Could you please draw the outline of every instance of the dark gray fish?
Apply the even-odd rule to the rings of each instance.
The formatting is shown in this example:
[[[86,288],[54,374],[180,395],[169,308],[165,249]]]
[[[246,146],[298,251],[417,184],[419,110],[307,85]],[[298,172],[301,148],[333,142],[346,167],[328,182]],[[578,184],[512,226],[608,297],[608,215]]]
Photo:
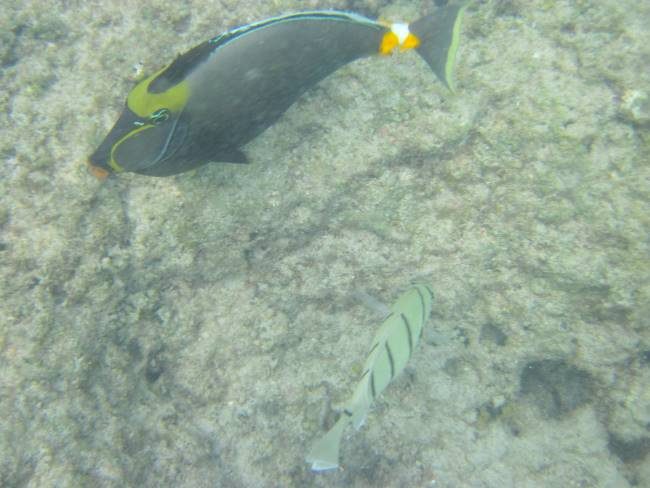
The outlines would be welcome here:
[[[90,158],[91,166],[97,176],[126,171],[155,176],[166,176],[183,172],[210,162],[244,163],[248,160],[240,148],[275,122],[305,91],[342,66],[362,57],[415,48],[447,87],[453,90],[452,73],[464,4],[440,8],[410,25],[378,22],[356,14],[333,11],[312,11],[281,16],[239,27],[202,43],[180,56],[169,65],[138,83],[128,95],[123,112],[107,136]]]

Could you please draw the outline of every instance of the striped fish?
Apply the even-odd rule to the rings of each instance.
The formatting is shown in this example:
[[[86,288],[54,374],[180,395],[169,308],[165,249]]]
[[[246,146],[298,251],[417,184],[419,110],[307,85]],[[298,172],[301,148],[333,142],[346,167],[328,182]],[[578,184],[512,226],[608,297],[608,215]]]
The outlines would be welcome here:
[[[385,318],[374,339],[359,382],[352,396],[335,425],[313,444],[306,458],[313,471],[321,471],[338,468],[339,446],[344,429],[351,423],[358,429],[362,425],[369,410],[375,399],[404,368],[422,335],[423,328],[430,314],[433,300],[433,293],[429,285],[417,284],[402,294],[391,308],[389,315]]]

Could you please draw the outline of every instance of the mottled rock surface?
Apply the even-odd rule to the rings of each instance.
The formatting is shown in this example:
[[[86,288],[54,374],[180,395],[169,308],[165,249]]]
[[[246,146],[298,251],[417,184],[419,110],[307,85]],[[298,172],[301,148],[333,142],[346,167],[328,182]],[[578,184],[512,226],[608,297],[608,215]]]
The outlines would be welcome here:
[[[262,2],[157,0],[100,2],[30,0],[2,3],[0,17],[0,485],[10,487],[88,486],[261,487],[348,486],[488,486],[650,486],[650,250],[650,92],[650,3],[633,0],[475,1],[467,11],[456,75],[458,94],[448,94],[414,52],[387,59],[367,59],[346,67],[309,92],[274,126],[245,148],[252,165],[210,165],[188,174],[160,179],[127,174],[100,182],[87,173],[85,161],[114,121],[134,80],[224,29],[288,11],[332,7],[393,19],[411,19],[433,8],[433,2],[278,0]],[[341,471],[314,476],[303,461],[306,449],[353,386],[380,318],[351,297],[361,290],[389,304],[411,280],[429,280],[437,295],[430,327],[436,332],[414,355],[407,372],[385,392],[363,428],[343,442]]]

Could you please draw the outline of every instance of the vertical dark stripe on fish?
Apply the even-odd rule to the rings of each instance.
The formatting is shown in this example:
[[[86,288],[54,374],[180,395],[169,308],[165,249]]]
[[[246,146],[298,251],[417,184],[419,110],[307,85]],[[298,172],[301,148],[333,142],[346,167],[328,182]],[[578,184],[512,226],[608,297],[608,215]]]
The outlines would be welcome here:
[[[394,360],[388,342],[385,342],[385,347],[387,354],[390,366],[390,379],[392,380],[394,376],[395,372],[394,367]]]
[[[374,379],[374,372],[371,372],[370,382],[372,399],[374,400],[376,396],[375,382]]]
[[[433,302],[434,298],[433,292],[429,286],[425,285],[425,289],[426,289],[430,297],[432,302]]]
[[[425,309],[426,309],[423,295],[422,294],[419,289],[419,288],[416,287],[415,289],[420,299],[421,307],[421,314],[422,326],[424,325],[425,321]]]
[[[409,352],[409,358],[411,355],[413,345],[412,340],[412,334],[409,322],[408,321],[403,313],[400,314],[400,315],[404,324],[406,328],[408,338]]]

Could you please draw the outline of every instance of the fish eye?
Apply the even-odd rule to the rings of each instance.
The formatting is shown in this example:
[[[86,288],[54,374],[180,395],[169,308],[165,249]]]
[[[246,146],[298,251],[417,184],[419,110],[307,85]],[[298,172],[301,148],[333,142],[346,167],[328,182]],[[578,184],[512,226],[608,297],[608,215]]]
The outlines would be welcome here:
[[[150,122],[155,125],[159,125],[166,121],[170,118],[170,112],[168,108],[163,108],[152,112],[149,118]]]

